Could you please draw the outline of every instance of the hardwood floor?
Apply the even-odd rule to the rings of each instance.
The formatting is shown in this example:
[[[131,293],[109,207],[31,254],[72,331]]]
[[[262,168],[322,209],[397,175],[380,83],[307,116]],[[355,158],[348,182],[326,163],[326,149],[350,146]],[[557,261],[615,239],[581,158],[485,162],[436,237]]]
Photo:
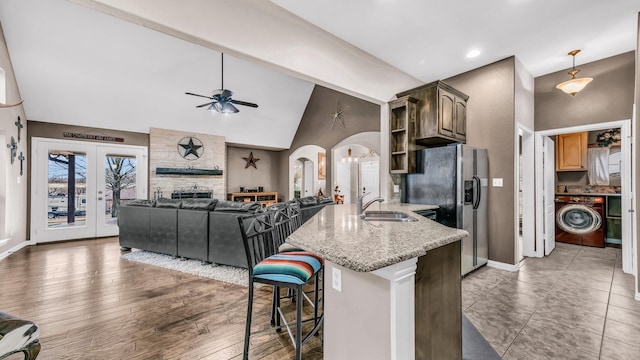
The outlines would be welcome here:
[[[247,288],[121,259],[117,237],[30,246],[0,261],[0,310],[35,322],[40,326],[42,348],[38,359],[241,359],[246,315]],[[253,316],[253,331],[265,330],[251,337],[250,359],[294,359],[294,350],[286,331],[277,333],[269,326],[271,287],[256,289]],[[321,337],[315,337],[303,346],[303,359],[323,359]]]

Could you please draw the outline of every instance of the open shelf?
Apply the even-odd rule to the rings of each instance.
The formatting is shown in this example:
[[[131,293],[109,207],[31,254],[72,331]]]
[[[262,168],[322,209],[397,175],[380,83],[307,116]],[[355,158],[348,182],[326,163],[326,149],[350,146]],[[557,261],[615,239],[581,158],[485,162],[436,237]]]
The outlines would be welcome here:
[[[272,205],[278,202],[277,192],[244,192],[242,193],[232,193],[228,195],[229,200],[237,202],[259,202],[263,207],[267,207]]]

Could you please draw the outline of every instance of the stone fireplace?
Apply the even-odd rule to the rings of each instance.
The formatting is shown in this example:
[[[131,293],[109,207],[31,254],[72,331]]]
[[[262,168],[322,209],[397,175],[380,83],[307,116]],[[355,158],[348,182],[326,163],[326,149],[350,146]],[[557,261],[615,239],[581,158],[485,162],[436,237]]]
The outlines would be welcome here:
[[[150,134],[149,165],[150,169],[149,196],[152,199],[161,195],[166,198],[171,198],[171,194],[184,194],[191,193],[201,197],[210,192],[211,197],[221,200],[226,199],[226,183],[225,179],[226,157],[226,149],[225,138],[221,136],[155,128],[150,128]],[[190,138],[194,138],[195,147],[198,157],[192,153],[185,155],[188,150],[178,144],[187,144]],[[156,169],[162,169],[158,174]],[[210,175],[211,172],[220,175]],[[198,147],[201,142],[202,148]]]

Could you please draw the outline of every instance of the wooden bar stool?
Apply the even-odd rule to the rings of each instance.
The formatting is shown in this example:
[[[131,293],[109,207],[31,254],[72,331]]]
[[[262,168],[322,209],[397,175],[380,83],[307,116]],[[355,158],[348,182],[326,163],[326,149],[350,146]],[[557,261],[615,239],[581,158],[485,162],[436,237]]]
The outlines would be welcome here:
[[[290,255],[277,253],[281,240],[276,236],[275,211],[268,211],[249,217],[238,217],[239,225],[242,231],[243,241],[247,260],[249,275],[249,284],[246,327],[245,332],[243,359],[248,359],[254,289],[253,284],[258,283],[267,284],[293,290],[299,299],[303,298],[303,287],[315,279],[317,284],[319,272],[322,266],[320,258],[312,255]],[[301,359],[301,347],[317,332],[323,321],[323,315],[313,317],[314,327],[303,338],[302,327],[303,322],[302,313],[304,301],[296,301],[295,336],[293,333],[280,308],[278,299],[276,301],[277,330],[281,330],[280,319],[282,319],[295,348],[296,360]]]

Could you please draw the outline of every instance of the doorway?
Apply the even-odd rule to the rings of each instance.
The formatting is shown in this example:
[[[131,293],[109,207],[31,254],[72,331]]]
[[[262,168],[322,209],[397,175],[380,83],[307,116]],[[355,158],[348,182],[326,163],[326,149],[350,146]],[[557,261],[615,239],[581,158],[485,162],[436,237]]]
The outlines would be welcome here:
[[[334,195],[342,196],[342,201],[346,204],[355,204],[358,196],[363,196],[362,200],[366,203],[369,200],[380,196],[380,184],[379,167],[380,156],[374,151],[364,146],[353,144],[349,144],[333,148],[335,163]]]
[[[626,120],[617,121],[541,131],[535,132],[536,152],[536,192],[540,194],[544,192],[542,187],[546,177],[555,176],[555,171],[546,171],[543,162],[543,143],[545,138],[561,134],[605,130],[615,128],[620,128],[621,134],[621,145],[620,149],[622,164],[620,169],[621,189],[621,220],[622,254],[623,272],[628,273],[633,273],[637,259],[634,251],[638,236],[631,230],[635,225],[635,219],[630,211],[633,207],[631,176],[634,172],[631,156],[631,120]],[[536,244],[536,255],[542,257],[544,253],[544,226],[551,227],[550,220],[546,219],[544,213],[544,196],[538,196],[536,204]]]
[[[117,219],[120,206],[137,198],[147,198],[147,148],[142,146],[113,145],[98,143],[40,138],[32,138],[32,157],[31,220],[31,239],[37,243],[55,241],[118,235]]]

